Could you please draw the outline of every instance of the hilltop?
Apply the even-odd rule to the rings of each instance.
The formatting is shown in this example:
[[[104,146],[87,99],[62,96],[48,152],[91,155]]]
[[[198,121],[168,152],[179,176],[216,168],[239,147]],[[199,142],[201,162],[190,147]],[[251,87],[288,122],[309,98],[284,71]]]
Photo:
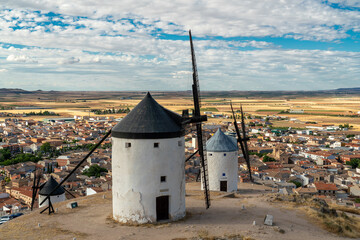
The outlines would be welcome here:
[[[201,191],[195,190],[200,188],[199,183],[188,183],[186,199],[187,214],[186,219],[176,222],[152,225],[148,224],[141,226],[126,226],[113,221],[111,217],[111,192],[104,193],[76,199],[80,207],[71,210],[66,208],[66,203],[73,200],[54,205],[59,211],[53,215],[39,214],[39,210],[18,218],[0,226],[1,237],[5,239],[71,239],[75,236],[77,240],[82,239],[156,239],[162,240],[169,239],[214,239],[218,237],[225,239],[318,239],[330,240],[340,238],[335,235],[322,230],[316,222],[312,222],[303,212],[285,208],[282,203],[268,202],[268,195],[272,194],[270,189],[264,186],[241,183],[239,193],[232,195],[212,192],[212,206],[206,211]],[[266,213],[274,216],[274,226],[266,226],[262,224]],[[246,209],[241,209],[243,204]],[[257,222],[255,227],[253,221]]]

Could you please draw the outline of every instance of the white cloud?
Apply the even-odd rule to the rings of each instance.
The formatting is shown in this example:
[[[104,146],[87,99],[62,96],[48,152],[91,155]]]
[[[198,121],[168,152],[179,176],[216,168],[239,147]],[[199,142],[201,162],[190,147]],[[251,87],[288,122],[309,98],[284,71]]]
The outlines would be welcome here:
[[[64,59],[59,60],[58,63],[59,64],[72,64],[79,63],[80,61],[80,59],[79,58],[71,57],[70,58]]]
[[[347,86],[356,86],[360,79],[359,53],[353,52],[314,50],[284,50],[279,46],[267,41],[244,38],[268,36],[321,41],[337,41],[347,37],[347,30],[360,31],[360,15],[358,11],[351,11],[333,8],[321,1],[308,0],[228,1],[192,1],[176,0],[169,2],[155,0],[150,3],[126,0],[121,2],[113,0],[103,2],[83,0],[70,2],[65,0],[39,0],[35,1],[13,0],[5,3],[0,11],[0,27],[1,31],[0,64],[13,74],[3,74],[1,84],[6,86],[6,79],[21,87],[49,89],[71,89],[84,90],[84,86],[90,90],[137,90],[150,89],[163,90],[187,90],[192,87],[187,85],[191,68],[188,41],[178,40],[187,34],[189,27],[196,37],[207,36],[194,41],[198,61],[199,73],[202,89],[211,90],[225,90],[320,89]],[[164,39],[163,33],[179,35],[179,37]],[[51,16],[45,15],[49,10],[59,15],[51,20]],[[355,6],[353,1],[341,1],[342,5]],[[36,79],[36,85],[26,85],[25,81]],[[218,40],[233,36],[232,40]]]
[[[300,39],[333,40],[346,36],[346,31],[355,28],[360,25],[360,17],[359,12],[332,8],[322,1],[306,0],[282,0],[254,1],[250,0],[234,1],[223,1],[219,0],[207,1],[194,1],[176,0],[166,3],[160,0],[153,0],[150,4],[145,1],[111,1],[103,2],[83,0],[74,1],[70,4],[66,1],[40,0],[33,2],[22,0],[13,0],[5,5],[8,7],[16,7],[22,9],[31,8],[36,10],[51,11],[68,16],[65,20],[71,23],[83,24],[87,28],[111,34],[115,31],[125,32],[130,29],[135,31],[131,34],[146,34],[158,27],[167,33],[183,33],[191,28],[196,35],[222,36],[226,37],[241,36],[282,36],[291,34]],[[110,15],[115,21],[129,17],[135,20],[135,25],[126,21],[111,23],[104,19]],[[345,5],[357,6],[356,1],[337,1]],[[47,19],[35,15],[28,18],[38,21]],[[89,19],[74,19],[70,16],[85,16]],[[21,13],[13,13],[21,18],[27,18]],[[141,24],[136,24],[138,20]]]
[[[27,56],[23,55],[14,55],[13,54],[9,55],[6,59],[7,61],[11,62],[15,62],[32,63],[37,63],[37,61]]]
[[[0,73],[7,72],[9,70],[5,69],[0,69]]]

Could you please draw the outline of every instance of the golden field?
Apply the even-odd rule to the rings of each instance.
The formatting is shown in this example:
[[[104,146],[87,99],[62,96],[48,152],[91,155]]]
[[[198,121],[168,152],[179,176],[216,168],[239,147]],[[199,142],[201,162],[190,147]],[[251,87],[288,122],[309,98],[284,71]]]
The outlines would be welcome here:
[[[270,116],[275,115],[298,119],[301,122],[293,122],[285,121],[273,122],[275,126],[290,127],[300,127],[305,126],[305,122],[315,122],[310,124],[320,126],[333,124],[338,125],[348,123],[354,127],[354,130],[360,130],[360,97],[355,96],[353,97],[301,97],[290,99],[284,97],[274,98],[202,98],[202,112],[207,111],[215,113],[231,115],[229,101],[233,101],[234,109],[238,110],[241,103],[246,114],[261,116]],[[90,111],[93,109],[116,109],[129,107],[131,109],[138,103],[146,93],[142,93],[131,99],[121,99],[118,97],[102,99],[79,99],[73,96],[66,99],[62,98],[50,99],[40,99],[32,98],[28,101],[21,97],[16,99],[12,98],[5,101],[0,102],[0,106],[9,107],[20,107],[33,106],[47,108],[45,109],[19,110],[0,110],[0,112],[6,112],[15,114],[19,114],[31,112],[36,112],[48,110],[56,113],[63,117],[82,116],[107,116],[105,115],[96,115]],[[160,104],[169,109],[179,113],[184,109],[191,109],[193,104],[191,95],[185,96],[180,96],[172,93],[160,94],[153,93],[153,96]],[[289,109],[296,110],[303,110],[305,114],[287,113],[280,113]],[[29,116],[26,118],[39,120],[57,116]],[[215,119],[209,118],[210,122],[220,122],[225,119]],[[124,116],[126,114],[110,114],[116,118]]]

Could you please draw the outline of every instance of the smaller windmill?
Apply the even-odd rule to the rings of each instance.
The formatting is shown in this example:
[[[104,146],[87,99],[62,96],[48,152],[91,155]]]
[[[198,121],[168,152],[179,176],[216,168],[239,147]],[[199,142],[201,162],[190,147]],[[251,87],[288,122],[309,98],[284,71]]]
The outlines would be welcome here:
[[[40,206],[46,202],[47,199],[50,203],[51,203],[50,199],[52,195],[56,194],[60,188],[67,192],[73,197],[75,198],[75,196],[73,195],[64,188],[61,187],[68,179],[91,155],[101,144],[104,141],[108,138],[111,133],[111,130],[109,130],[105,135],[94,147],[75,167],[62,181],[52,188],[50,188],[48,192],[46,194],[43,199],[39,199],[39,206]],[[49,214],[53,213],[54,211],[48,207],[39,213],[45,212],[44,211],[47,209],[49,209]],[[40,188],[42,187],[41,185]]]
[[[46,198],[49,194],[50,196],[47,202],[44,202],[39,204],[39,208],[44,207],[46,207],[40,213],[47,211],[45,210],[49,210],[49,214],[54,213],[53,203],[64,201],[66,200],[65,193],[65,189],[62,187],[57,188],[59,185],[57,181],[50,175],[50,177],[47,182],[46,182],[39,187],[40,191],[39,192],[39,202]],[[53,191],[56,187],[57,189],[58,190],[54,191]]]
[[[246,135],[245,123],[244,119],[244,115],[243,111],[242,106],[240,106],[241,118],[241,123],[242,133],[242,137],[241,135],[237,124],[237,120],[233,109],[232,103],[230,100],[230,104],[233,116],[234,122],[234,126],[236,131],[237,137],[237,141],[240,145],[242,152],[246,162],[249,173],[250,181],[253,181],[251,171],[250,160],[249,155],[247,142],[249,139]]]

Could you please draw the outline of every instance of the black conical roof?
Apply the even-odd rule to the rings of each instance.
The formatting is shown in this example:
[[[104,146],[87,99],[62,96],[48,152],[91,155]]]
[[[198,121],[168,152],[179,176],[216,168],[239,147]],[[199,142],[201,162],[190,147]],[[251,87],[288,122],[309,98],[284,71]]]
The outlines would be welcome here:
[[[40,189],[39,194],[42,195],[49,195],[53,190],[54,189],[59,185],[57,181],[51,176],[50,175],[50,179],[45,183],[41,186],[40,185]],[[55,192],[50,195],[52,196],[56,195],[60,195],[66,192],[64,190],[62,187],[59,187]]]
[[[141,102],[125,117],[112,129],[112,137],[120,138],[137,139],[149,139],[170,138],[179,137],[184,135],[184,130],[181,123],[183,117],[163,107],[155,101],[149,93],[148,93]]]

